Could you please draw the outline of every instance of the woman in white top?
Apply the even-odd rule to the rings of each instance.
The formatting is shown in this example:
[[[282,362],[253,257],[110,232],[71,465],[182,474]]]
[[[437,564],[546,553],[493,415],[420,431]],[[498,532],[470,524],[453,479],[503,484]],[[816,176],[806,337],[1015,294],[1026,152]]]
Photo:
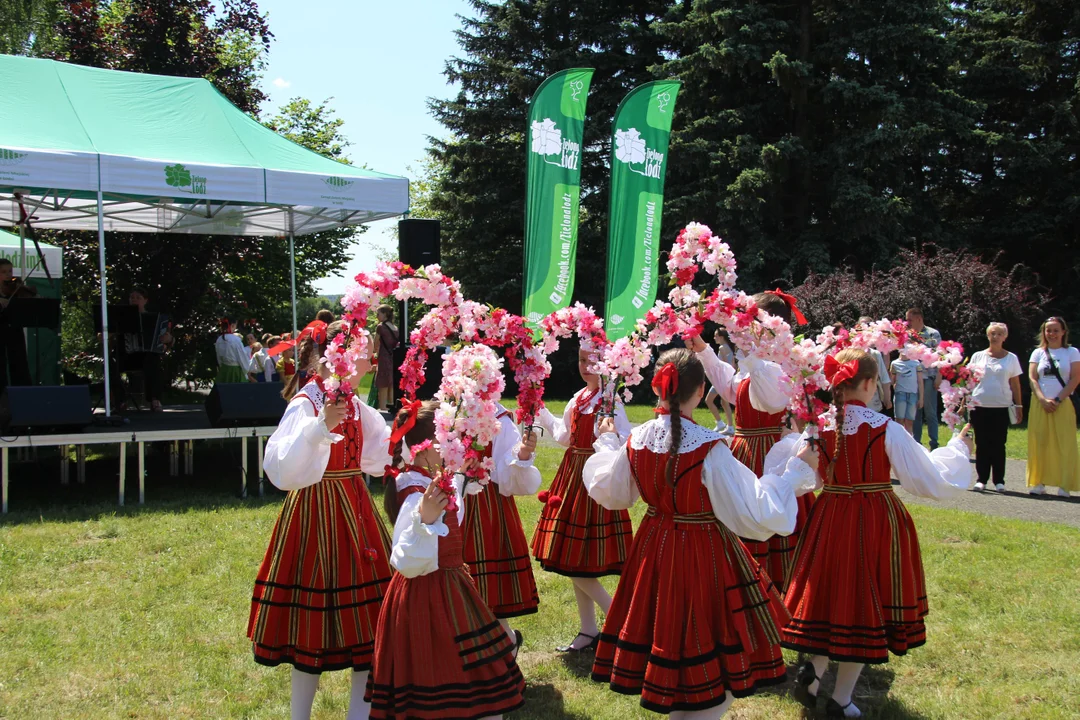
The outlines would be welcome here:
[[[1005,450],[1010,420],[1010,406],[1017,415],[1017,423],[1022,419],[1020,380],[1023,370],[1017,356],[1003,348],[1003,343],[1008,335],[1007,325],[994,321],[986,328],[990,348],[974,353],[969,364],[971,368],[981,368],[983,377],[973,391],[970,417],[977,444],[976,466],[977,481],[973,489],[981,492],[991,481],[999,492],[1005,490],[1004,479],[1006,457]]]
[[[1077,446],[1076,415],[1070,396],[1080,383],[1080,351],[1068,344],[1068,328],[1063,318],[1055,316],[1043,322],[1038,339],[1041,345],[1030,356],[1028,373],[1033,395],[1029,417],[1029,455],[1026,478],[1030,494],[1042,495],[1047,485],[1058,488],[1058,495],[1068,498],[1071,491],[1080,491],[1080,459]]]
[[[221,333],[215,342],[215,349],[218,365],[217,383],[241,383],[250,381],[249,375],[252,371],[251,360],[251,354],[241,338],[235,334],[236,325],[227,317],[220,320]]]

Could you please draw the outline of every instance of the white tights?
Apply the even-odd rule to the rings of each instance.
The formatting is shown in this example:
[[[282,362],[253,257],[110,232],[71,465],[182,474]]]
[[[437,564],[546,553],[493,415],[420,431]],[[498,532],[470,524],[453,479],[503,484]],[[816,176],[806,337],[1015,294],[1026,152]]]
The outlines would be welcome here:
[[[610,609],[612,598],[597,578],[572,578],[579,615],[581,633],[591,636],[596,636],[599,632],[596,620],[595,606],[599,606],[606,615]]]
[[[310,720],[314,698],[319,684],[320,675],[302,672],[294,667],[291,674],[291,720]],[[367,720],[370,713],[370,705],[364,701],[364,697],[369,671],[359,672],[353,671],[347,720]]]
[[[855,687],[864,665],[860,663],[840,662],[838,666],[836,682],[832,697],[841,707],[845,707],[845,717],[861,717],[861,711],[854,705],[850,705]],[[811,662],[814,666],[817,677],[821,678],[828,669],[829,660],[827,656],[818,655],[811,657]],[[820,688],[820,682],[816,681],[808,687],[810,693],[816,695]]]
[[[669,720],[717,720],[723,716],[730,708],[734,699],[732,695],[726,694],[724,702],[720,705],[702,710],[694,711],[674,711],[670,713]]]

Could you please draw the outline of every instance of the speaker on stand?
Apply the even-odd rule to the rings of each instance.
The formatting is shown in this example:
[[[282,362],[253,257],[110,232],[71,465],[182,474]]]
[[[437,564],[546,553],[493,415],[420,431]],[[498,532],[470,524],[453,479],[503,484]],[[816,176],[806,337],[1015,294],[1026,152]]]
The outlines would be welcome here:
[[[32,433],[59,432],[77,432],[92,424],[93,415],[88,384],[67,386],[8,386],[0,397],[0,424],[6,432]]]
[[[205,409],[211,426],[217,428],[239,427],[274,426],[279,423],[287,405],[281,394],[285,385],[279,381],[275,383],[216,383],[205,401]]]
[[[433,264],[441,264],[441,236],[440,221],[433,219],[406,219],[398,222],[399,260],[415,268]],[[441,380],[442,366],[442,353],[438,348],[429,354],[426,370],[426,382],[417,392],[418,399],[430,399],[438,389]],[[395,389],[400,378],[399,368],[404,359],[408,344],[410,321],[407,300],[400,309],[402,342],[399,346],[400,355],[395,351]]]

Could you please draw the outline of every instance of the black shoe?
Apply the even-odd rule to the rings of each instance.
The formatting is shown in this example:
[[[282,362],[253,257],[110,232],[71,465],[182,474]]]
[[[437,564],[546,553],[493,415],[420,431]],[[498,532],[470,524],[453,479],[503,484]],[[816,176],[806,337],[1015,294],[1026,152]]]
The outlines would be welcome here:
[[[843,719],[847,717],[844,711],[854,703],[852,701],[842,707],[835,699],[830,698],[827,702],[826,707],[826,717],[833,719]]]
[[[599,633],[595,636],[590,636],[584,633],[579,633],[574,639],[575,640],[579,637],[585,637],[590,639],[590,642],[586,645],[580,648],[576,648],[572,647],[573,641],[569,645],[555,648],[558,652],[567,653],[579,653],[591,650],[595,651],[598,645],[599,637]]]
[[[812,711],[816,710],[817,700],[818,696],[809,691],[809,686],[818,680],[814,666],[811,662],[805,662],[799,669],[796,675],[796,683],[791,695],[802,705]]]

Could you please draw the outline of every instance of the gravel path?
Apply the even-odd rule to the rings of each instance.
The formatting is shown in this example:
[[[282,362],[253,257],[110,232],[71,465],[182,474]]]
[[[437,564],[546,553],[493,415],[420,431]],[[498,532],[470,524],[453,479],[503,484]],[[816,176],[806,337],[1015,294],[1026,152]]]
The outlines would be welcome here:
[[[944,501],[938,501],[915,497],[898,487],[898,493],[905,503],[917,503],[940,507],[978,512],[988,515],[1008,518],[1058,523],[1080,528],[1080,493],[1074,493],[1072,498],[1064,498],[1055,496],[1056,489],[1051,489],[1045,496],[1030,496],[1027,491],[1025,476],[1026,461],[1009,459],[1006,465],[1006,488],[1003,494],[989,489],[981,493],[972,491]]]

